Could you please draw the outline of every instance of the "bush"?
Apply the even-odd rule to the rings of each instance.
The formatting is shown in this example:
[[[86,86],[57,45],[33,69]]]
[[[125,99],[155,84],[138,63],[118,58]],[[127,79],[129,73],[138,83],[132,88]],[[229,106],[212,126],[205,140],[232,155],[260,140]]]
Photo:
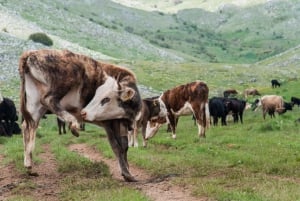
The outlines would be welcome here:
[[[53,44],[53,42],[51,38],[49,37],[44,33],[34,33],[29,36],[29,40],[31,40],[35,42],[43,44],[47,46],[52,46]]]

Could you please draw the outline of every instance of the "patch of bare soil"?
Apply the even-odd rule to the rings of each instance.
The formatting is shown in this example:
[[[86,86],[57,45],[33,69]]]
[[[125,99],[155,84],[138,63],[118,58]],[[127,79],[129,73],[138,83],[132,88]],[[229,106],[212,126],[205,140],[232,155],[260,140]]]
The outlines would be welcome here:
[[[130,171],[133,176],[139,181],[137,182],[125,183],[141,191],[151,199],[157,201],[205,201],[209,199],[203,197],[202,199],[196,198],[192,196],[188,187],[182,188],[184,187],[174,185],[171,181],[172,179],[172,174],[165,177],[155,178],[151,178],[146,172],[139,168],[131,164],[130,165]],[[109,167],[112,175],[114,179],[121,181],[119,182],[124,182],[119,170],[119,166],[116,160],[104,158],[98,151],[91,147],[85,144],[74,144],[69,147],[70,151],[74,151],[87,158],[93,161],[98,161],[96,162],[102,161],[106,163]]]
[[[7,200],[17,195],[20,196],[28,196],[32,197],[37,200],[44,201],[59,201],[58,194],[60,190],[59,187],[59,182],[63,177],[58,173],[57,169],[57,165],[54,156],[49,149],[49,145],[44,145],[43,148],[44,151],[39,156],[42,162],[39,164],[35,164],[34,169],[39,175],[38,177],[30,176],[18,172],[12,164],[6,165],[1,164],[0,169],[0,200]],[[4,158],[4,156],[0,155],[1,162]],[[30,184],[30,187],[26,186]]]

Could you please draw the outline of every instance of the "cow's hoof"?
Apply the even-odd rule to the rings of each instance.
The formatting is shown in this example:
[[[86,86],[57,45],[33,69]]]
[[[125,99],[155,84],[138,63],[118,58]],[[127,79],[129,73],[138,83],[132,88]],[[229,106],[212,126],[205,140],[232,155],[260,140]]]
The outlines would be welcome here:
[[[35,177],[39,176],[39,174],[35,172],[32,172],[32,168],[30,167],[28,168],[27,169],[27,174],[30,176],[34,176]]]
[[[139,180],[136,180],[133,176],[129,175],[122,174],[123,177],[126,182],[136,182]]]

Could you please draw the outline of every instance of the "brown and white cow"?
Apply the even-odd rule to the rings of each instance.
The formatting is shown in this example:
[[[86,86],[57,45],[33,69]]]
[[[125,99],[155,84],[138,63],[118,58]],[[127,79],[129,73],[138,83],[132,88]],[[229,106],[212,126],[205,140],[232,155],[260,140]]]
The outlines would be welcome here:
[[[283,96],[273,95],[266,95],[262,97],[260,97],[262,98],[256,101],[257,105],[257,107],[261,106],[262,108],[263,116],[264,120],[267,112],[269,114],[271,118],[274,117],[275,117],[275,112],[278,112],[276,113],[281,114],[285,112],[286,111],[284,107],[284,101],[282,97]]]
[[[190,83],[178,86],[172,89],[166,91],[161,95],[161,99],[165,104],[168,112],[167,119],[162,121],[170,124],[171,129],[172,133],[172,136],[175,140],[176,136],[176,126],[179,116],[188,115],[194,115],[196,122],[198,126],[198,133],[199,137],[205,137],[205,132],[209,125],[210,119],[209,121],[210,115],[209,116],[208,97],[209,89],[207,84],[201,81],[196,81]],[[155,127],[148,125],[148,130],[146,134],[146,139],[148,139],[153,136],[154,136],[160,126],[160,122],[151,122]]]
[[[254,96],[260,96],[261,95],[258,91],[258,90],[254,88],[249,88],[251,89],[245,89],[244,92],[244,97],[246,98],[251,95]]]
[[[106,130],[110,144],[118,160],[122,175],[126,181],[136,181],[134,177],[129,173],[127,159],[128,141],[127,134],[131,127],[134,119],[141,106],[141,98],[137,87],[136,78],[133,73],[126,69],[109,64],[105,64],[83,55],[75,54],[66,50],[61,51],[57,50],[39,50],[25,52],[20,56],[19,67],[19,71],[21,79],[21,84],[20,107],[24,120],[22,124],[24,147],[24,166],[28,169],[28,173],[32,175],[38,175],[32,172],[32,153],[34,148],[36,132],[41,117],[49,110],[70,125],[71,132],[78,137],[79,122],[83,121],[92,123],[102,127]]]
[[[161,99],[160,97],[152,97],[150,98],[146,98],[142,100],[142,107],[140,111],[137,115],[134,124],[133,129],[134,127],[133,132],[130,132],[128,136],[129,140],[129,146],[139,147],[138,146],[138,141],[137,137],[139,129],[142,129],[143,145],[145,148],[147,145],[147,140],[145,139],[146,135],[147,123],[158,119],[159,118],[166,118],[167,114],[167,111],[164,103]]]

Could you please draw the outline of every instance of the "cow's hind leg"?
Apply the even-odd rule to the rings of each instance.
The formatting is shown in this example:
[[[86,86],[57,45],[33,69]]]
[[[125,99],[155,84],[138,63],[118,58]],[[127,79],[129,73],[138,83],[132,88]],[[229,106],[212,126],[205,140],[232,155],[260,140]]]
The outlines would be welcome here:
[[[208,105],[207,103],[203,103],[200,105],[200,109],[194,108],[193,107],[195,118],[196,116],[198,128],[198,133],[199,137],[206,137],[205,134],[206,128],[210,127],[209,126],[209,112]]]
[[[28,174],[32,176],[38,176],[38,174],[33,172],[32,173],[32,168],[33,162],[32,157],[33,151],[35,147],[36,130],[37,130],[40,119],[44,114],[45,110],[44,110],[40,108],[39,110],[35,110],[29,111],[28,115],[24,115],[24,120],[22,123],[23,140],[24,148],[24,165],[27,170]]]
[[[118,160],[121,171],[121,175],[124,177],[125,181],[132,182],[138,181],[130,174],[127,158],[128,144],[128,138],[127,136],[128,132],[128,128],[126,123],[124,123],[124,120],[109,120],[104,122],[104,127],[107,133],[109,141],[113,151],[115,154]]]

